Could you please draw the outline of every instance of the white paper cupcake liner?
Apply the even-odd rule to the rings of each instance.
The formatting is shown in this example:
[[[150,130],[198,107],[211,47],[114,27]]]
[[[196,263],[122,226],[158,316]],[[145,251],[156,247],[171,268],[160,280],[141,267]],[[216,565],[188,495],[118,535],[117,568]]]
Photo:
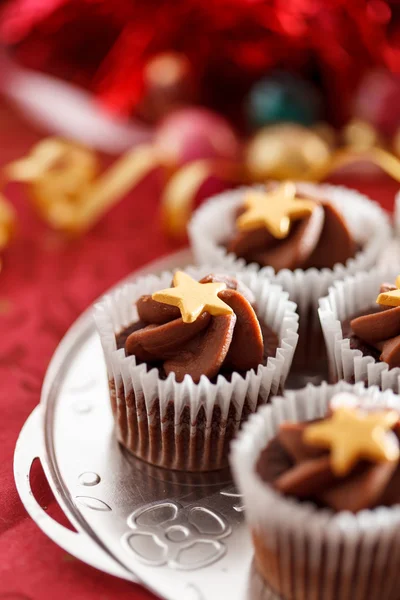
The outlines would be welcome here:
[[[123,349],[117,350],[115,335],[128,325],[138,319],[135,303],[139,297],[170,286],[173,273],[166,272],[159,276],[148,276],[123,286],[104,298],[95,308],[95,319],[101,339],[107,366],[111,399],[119,440],[137,456],[155,465],[191,471],[203,471],[226,467],[229,443],[247,414],[255,411],[259,404],[267,401],[270,395],[282,390],[291,365],[298,338],[298,317],[295,304],[288,300],[288,294],[279,287],[251,273],[240,273],[237,278],[251,289],[255,297],[258,315],[279,336],[279,345],[275,357],[268,358],[267,364],[247,372],[245,376],[233,372],[230,381],[220,375],[214,384],[204,375],[196,385],[188,374],[182,382],[177,382],[173,372],[165,379],[160,379],[158,370],[154,368],[148,371],[145,364],[137,364],[134,356],[126,357]],[[216,270],[209,267],[188,267],[185,271],[198,280]]]
[[[282,421],[306,421],[324,416],[331,398],[339,392],[351,392],[360,397],[360,405],[387,407],[400,411],[400,398],[391,391],[381,392],[375,387],[367,389],[361,384],[352,385],[342,382],[333,386],[325,383],[318,387],[310,386],[296,392],[286,392],[284,397],[275,397],[270,405],[260,408],[244,426],[237,439],[232,443],[231,462],[236,483],[244,497],[246,519],[252,533],[256,551],[255,560],[259,570],[272,588],[285,600],[381,600],[398,600],[400,585],[400,506],[380,507],[355,514],[344,511],[338,513],[279,494],[256,474],[256,464],[261,451],[276,434]]]
[[[290,293],[290,299],[297,303],[301,329],[298,353],[302,354],[301,366],[307,365],[312,360],[319,355],[323,344],[319,326],[317,311],[319,298],[325,294],[332,283],[354,273],[367,270],[377,263],[378,259],[391,238],[391,229],[388,215],[376,202],[354,190],[339,186],[311,184],[300,182],[296,184],[299,191],[307,196],[327,199],[342,212],[355,240],[364,248],[354,257],[348,260],[345,265],[338,264],[332,269],[297,269],[293,271],[284,269],[275,274],[272,267],[261,267],[256,264],[246,264],[245,260],[229,252],[222,246],[234,233],[236,211],[243,201],[243,195],[247,188],[241,188],[223,193],[212,198],[200,207],[195,213],[189,225],[189,237],[197,264],[208,264],[220,266],[235,271],[257,272],[262,276],[272,279]],[[260,190],[264,186],[254,186]]]
[[[359,382],[365,382],[368,386],[375,385],[383,390],[391,389],[399,394],[400,388],[400,368],[389,369],[387,363],[376,361],[372,356],[364,356],[360,350],[350,348],[350,340],[343,337],[342,322],[368,308],[375,305],[381,284],[385,282],[393,282],[400,273],[400,263],[394,266],[375,268],[369,273],[359,273],[343,281],[335,282],[329,290],[328,295],[320,299],[319,317],[328,355],[330,381],[335,382],[342,379],[350,383]]]

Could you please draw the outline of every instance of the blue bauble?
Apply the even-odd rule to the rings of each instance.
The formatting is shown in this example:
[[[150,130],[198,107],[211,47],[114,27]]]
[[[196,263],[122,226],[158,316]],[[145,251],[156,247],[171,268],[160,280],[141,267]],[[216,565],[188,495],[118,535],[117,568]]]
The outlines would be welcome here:
[[[310,125],[321,118],[321,99],[319,93],[313,85],[289,73],[277,72],[260,80],[254,84],[249,93],[246,102],[246,111],[249,123],[256,128],[279,122],[295,122],[305,125]]]

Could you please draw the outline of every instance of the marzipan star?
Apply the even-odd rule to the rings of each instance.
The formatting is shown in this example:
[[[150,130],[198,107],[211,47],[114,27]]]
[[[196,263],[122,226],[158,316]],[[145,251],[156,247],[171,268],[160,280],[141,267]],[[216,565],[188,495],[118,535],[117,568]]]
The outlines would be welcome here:
[[[225,284],[221,282],[205,283],[199,283],[183,272],[177,271],[173,279],[174,287],[155,292],[151,297],[156,301],[178,307],[181,312],[182,318],[185,323],[192,323],[205,311],[214,316],[234,313],[230,306],[229,306],[218,297],[218,293],[227,288]]]
[[[398,289],[396,290],[380,293],[377,298],[376,303],[382,305],[390,306],[392,307],[396,307],[400,306],[400,274],[396,279],[395,285]]]
[[[294,183],[290,182],[286,182],[281,184],[276,188],[270,191],[263,191],[253,190],[247,193],[244,199],[244,203],[247,209],[243,214],[239,216],[236,223],[238,228],[243,231],[264,227],[277,239],[284,239],[289,233],[291,221],[300,219],[310,215],[316,207],[316,203],[311,200],[299,199],[296,195],[296,187]]]
[[[389,411],[375,412],[368,414],[356,409],[341,407],[335,410],[332,417],[323,421],[309,425],[305,430],[303,439],[309,445],[331,448],[331,466],[334,473],[338,476],[344,476],[351,471],[353,467],[358,461],[363,459],[375,462],[383,462],[399,460],[399,444],[395,434],[389,430],[400,420],[397,411]]]

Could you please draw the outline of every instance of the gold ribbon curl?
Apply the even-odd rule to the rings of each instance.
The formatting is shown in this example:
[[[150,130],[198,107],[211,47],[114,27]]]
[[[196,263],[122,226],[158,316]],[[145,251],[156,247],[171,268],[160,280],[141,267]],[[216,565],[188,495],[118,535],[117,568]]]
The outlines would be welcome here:
[[[168,167],[169,163],[153,146],[147,145],[140,146],[125,154],[103,173],[99,174],[100,166],[96,154],[90,149],[64,139],[56,138],[47,138],[35,146],[29,155],[8,165],[4,171],[6,179],[21,182],[27,185],[29,193],[38,212],[53,228],[72,234],[82,233],[94,225],[118,200],[139,183],[152,171],[159,166]]]
[[[362,151],[357,152],[352,149],[344,148],[334,152],[327,163],[319,168],[311,171],[306,175],[308,180],[320,181],[324,179],[335,171],[345,166],[359,162],[367,162],[373,164],[378,167],[396,181],[400,182],[400,160],[394,155],[385,149],[378,147],[375,147]]]
[[[185,236],[187,224],[193,211],[196,197],[204,183],[211,177],[232,183],[242,183],[245,177],[243,167],[239,164],[227,161],[199,160],[183,166],[175,172],[166,184],[161,199],[161,212],[163,227],[167,234],[176,240]]]
[[[16,215],[14,210],[11,204],[0,194],[0,252],[8,245],[12,238],[14,234],[16,226]],[[0,271],[2,267],[2,262],[0,258]]]
[[[52,137],[45,139],[36,145],[27,156],[6,166],[3,171],[5,181],[18,181],[27,185],[30,196],[38,212],[53,228],[72,234],[79,234],[88,230],[130,190],[137,186],[147,175],[161,166],[166,174],[166,181],[161,200],[161,215],[165,232],[172,237],[178,239],[185,237],[187,223],[194,208],[196,196],[204,183],[212,176],[231,184],[252,183],[248,164],[217,160],[198,160],[177,168],[167,156],[151,145],[139,146],[123,155],[104,172],[100,174],[100,163],[94,151],[78,144],[61,138]],[[357,151],[348,146],[332,153],[325,163],[304,173],[302,179],[310,181],[321,181],[337,169],[356,162],[365,161],[375,164],[394,179],[400,182],[400,159],[378,146],[361,151]],[[11,236],[15,219],[12,208],[0,197],[0,250],[8,243]]]

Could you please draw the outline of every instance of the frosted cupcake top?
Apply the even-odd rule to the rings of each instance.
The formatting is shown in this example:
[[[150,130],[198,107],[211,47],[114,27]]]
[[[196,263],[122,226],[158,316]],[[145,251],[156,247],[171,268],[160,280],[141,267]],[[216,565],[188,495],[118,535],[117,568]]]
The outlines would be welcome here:
[[[234,236],[226,243],[227,251],[235,254],[250,263],[254,262],[264,266],[271,266],[277,271],[286,268],[292,270],[296,268],[331,268],[338,263],[345,264],[348,259],[354,257],[357,251],[357,245],[342,215],[329,201],[323,199],[307,198],[303,195],[298,194],[294,183],[286,182],[278,185],[270,184],[265,190],[251,189],[244,193],[243,202],[237,212]]]
[[[119,335],[119,346],[124,345],[126,355],[134,355],[137,360],[159,368],[160,375],[166,377],[173,371],[177,381],[182,381],[187,374],[197,383],[203,375],[213,380],[219,373],[229,377],[232,372],[243,373],[251,369],[257,370],[258,365],[265,364],[268,356],[274,356],[278,345],[278,336],[258,318],[252,292],[237,280],[228,276],[211,274],[205,277],[198,282],[183,272],[178,271],[174,276],[171,287],[139,298],[136,303],[139,320]]]
[[[400,502],[400,425],[398,411],[363,409],[355,396],[352,405],[341,405],[334,397],[331,402],[331,408],[325,418],[308,422],[295,423],[285,422],[281,424],[277,434],[260,454],[256,469],[259,476],[284,495],[294,496],[301,500],[310,500],[338,511],[345,510],[355,512],[380,505],[392,505]]]
[[[390,368],[400,367],[400,275],[396,281],[395,285],[386,283],[382,285],[376,302],[377,306],[359,316],[357,316],[350,321],[352,332],[360,340],[380,353],[379,359],[388,364]]]

